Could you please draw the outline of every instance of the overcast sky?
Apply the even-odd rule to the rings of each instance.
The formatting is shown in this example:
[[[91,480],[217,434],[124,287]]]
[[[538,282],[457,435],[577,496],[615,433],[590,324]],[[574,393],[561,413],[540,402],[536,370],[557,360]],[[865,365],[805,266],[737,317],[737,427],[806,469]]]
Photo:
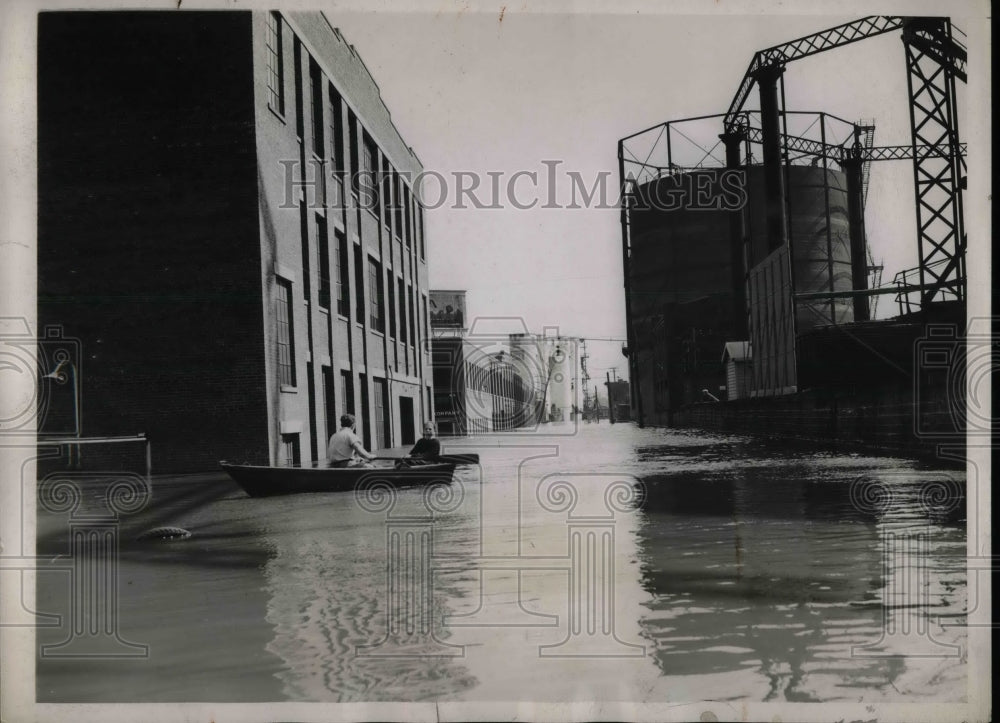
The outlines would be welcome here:
[[[521,316],[533,332],[552,325],[571,336],[624,338],[625,324],[619,217],[616,209],[541,209],[548,197],[546,161],[556,169],[558,201],[570,201],[569,171],[579,173],[589,187],[601,172],[609,173],[612,194],[617,183],[617,139],[662,121],[725,112],[756,50],[855,19],[860,16],[699,16],[666,14],[649,3],[641,13],[529,13],[520,8],[496,8],[455,12],[328,12],[328,17],[358,50],[380,87],[396,125],[427,168],[448,178],[452,189],[449,203],[427,214],[431,288],[468,289],[468,316]],[[824,111],[851,120],[875,118],[877,146],[909,143],[905,61],[899,31],[792,63],[784,76],[789,110]],[[873,165],[867,219],[872,254],[885,263],[884,280],[917,263],[911,163],[900,161]],[[515,187],[520,204],[538,197],[538,208],[517,209],[503,197],[501,209],[454,208],[454,172],[472,172],[488,183],[493,172],[503,188],[517,171],[537,172],[539,191],[533,195],[531,178],[521,177]],[[603,378],[607,366],[627,372],[619,343],[589,343],[592,376]],[[476,194],[489,204],[492,195],[483,187]],[[757,107],[755,91],[747,107]]]
[[[725,111],[755,51],[870,14],[952,14],[956,25],[978,37],[978,47],[985,47],[989,6],[985,0],[891,0],[840,0],[841,16],[822,15],[830,5],[818,0],[795,2],[796,16],[767,14],[788,5],[770,0],[620,0],[556,0],[510,3],[481,0],[336,0],[302,3],[244,0],[238,7],[321,9],[356,47],[378,83],[397,127],[428,169],[451,178],[456,171],[501,174],[504,184],[518,171],[546,174],[545,162],[559,162],[557,199],[570,200],[565,173],[574,172],[590,183],[604,172],[617,182],[616,140],[663,121]],[[428,213],[431,288],[468,289],[468,317],[521,316],[531,331],[557,326],[563,334],[593,338],[626,336],[619,227],[617,209],[518,209],[505,202],[499,210],[439,208]],[[35,278],[35,8],[25,3],[2,5],[0,71],[7,100],[0,114],[6,172],[0,176],[1,284],[2,315],[34,318]],[[788,109],[830,112],[849,120],[874,118],[877,145],[909,143],[905,63],[899,33],[893,33],[792,63],[785,74]],[[917,262],[911,163],[874,163],[866,221],[874,257],[885,262],[885,280]],[[970,254],[986,255],[989,178],[989,65],[970,58],[971,110],[962,105],[963,141],[978,123],[979,143],[970,146],[970,191],[966,196]],[[592,374],[600,379],[611,365],[626,371],[619,343],[589,343]],[[988,295],[988,264],[970,263],[972,304]],[[45,0],[45,8],[99,7],[85,0]],[[185,0],[183,9],[235,8],[231,3]],[[150,2],[149,8],[174,9],[176,1]],[[675,9],[712,15],[668,14]],[[976,14],[978,24],[959,13]]]

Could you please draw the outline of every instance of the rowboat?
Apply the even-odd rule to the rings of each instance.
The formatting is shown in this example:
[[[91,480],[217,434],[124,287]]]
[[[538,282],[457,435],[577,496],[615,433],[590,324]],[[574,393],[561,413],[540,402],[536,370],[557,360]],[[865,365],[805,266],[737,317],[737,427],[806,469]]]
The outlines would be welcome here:
[[[435,463],[397,469],[391,467],[379,468],[375,467],[329,468],[279,467],[233,464],[224,461],[219,464],[250,497],[261,497],[311,492],[336,492],[351,491],[368,485],[387,484],[393,487],[419,486],[450,483],[456,465],[452,463]]]

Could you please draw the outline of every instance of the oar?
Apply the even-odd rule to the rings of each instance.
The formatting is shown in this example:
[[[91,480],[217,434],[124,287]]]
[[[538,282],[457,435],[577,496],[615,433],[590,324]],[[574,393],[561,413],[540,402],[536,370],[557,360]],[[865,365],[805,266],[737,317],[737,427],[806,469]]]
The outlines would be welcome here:
[[[457,464],[467,464],[472,465],[479,464],[479,455],[475,453],[467,454],[443,454],[432,460],[422,460],[420,461],[435,462]],[[372,460],[390,461],[407,460],[411,459],[416,460],[421,458],[412,458],[404,456],[397,457],[377,456]]]
[[[475,453],[465,453],[461,454],[443,454],[439,455],[439,459],[443,462],[458,464],[478,465],[480,463],[479,454]]]

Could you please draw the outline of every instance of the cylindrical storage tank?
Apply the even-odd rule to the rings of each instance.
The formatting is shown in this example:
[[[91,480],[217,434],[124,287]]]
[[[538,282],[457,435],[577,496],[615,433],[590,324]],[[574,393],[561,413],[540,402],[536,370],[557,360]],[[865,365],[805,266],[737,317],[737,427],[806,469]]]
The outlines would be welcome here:
[[[576,360],[575,345],[572,341],[557,338],[549,344],[550,349],[549,353],[550,367],[547,398],[548,409],[551,421],[566,421],[571,419],[574,403],[574,381],[576,376],[575,369]]]
[[[786,166],[790,241],[794,289],[796,293],[831,291],[848,291],[853,288],[846,174],[838,170],[793,165]],[[796,302],[796,331],[800,332],[819,326],[848,323],[854,320],[852,298],[822,299]],[[751,268],[767,256],[767,231],[762,167],[755,167],[750,170],[749,198],[751,246]]]
[[[510,365],[512,371],[520,380],[518,387],[523,397],[519,414],[519,426],[535,425],[544,419],[542,414],[547,376],[547,357],[543,356],[543,351],[538,338],[534,334],[518,333],[509,335]]]
[[[736,294],[744,294],[741,243],[732,238],[732,208],[743,208],[741,177],[729,176],[723,184],[722,169],[678,173],[639,185],[630,214],[629,298],[633,333],[638,395],[633,404],[641,404],[646,423],[669,423],[668,410],[700,399],[702,388],[717,393],[725,378],[720,359],[725,342],[741,340],[741,313]]]

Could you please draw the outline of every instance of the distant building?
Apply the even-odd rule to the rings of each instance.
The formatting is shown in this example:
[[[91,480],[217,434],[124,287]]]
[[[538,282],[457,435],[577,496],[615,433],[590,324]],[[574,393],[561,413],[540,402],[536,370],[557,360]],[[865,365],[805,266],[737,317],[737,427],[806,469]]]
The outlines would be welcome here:
[[[733,400],[747,397],[752,386],[753,365],[749,341],[726,342],[724,349],[722,360],[726,373],[726,396],[728,400]]]
[[[422,208],[410,183],[423,166],[399,134],[363,61],[321,12],[42,12],[38,17],[38,325],[62,325],[67,336],[81,339],[82,430],[85,436],[146,433],[153,443],[155,469],[167,471],[215,470],[220,459],[271,464],[307,464],[325,457],[326,442],[343,412],[355,413],[366,447],[377,448],[412,443],[422,420],[433,418],[428,346],[427,246]]]
[[[524,411],[527,387],[519,373],[518,366],[512,363],[510,350],[505,340],[497,337],[469,337],[465,325],[465,291],[445,291],[431,290],[430,295],[430,319],[435,417],[441,436],[466,436],[508,430],[523,426],[526,415]]]
[[[610,418],[613,422],[622,422],[630,420],[630,412],[631,402],[629,381],[625,380],[617,380],[604,383],[607,388],[609,402],[608,407],[608,411]]]

